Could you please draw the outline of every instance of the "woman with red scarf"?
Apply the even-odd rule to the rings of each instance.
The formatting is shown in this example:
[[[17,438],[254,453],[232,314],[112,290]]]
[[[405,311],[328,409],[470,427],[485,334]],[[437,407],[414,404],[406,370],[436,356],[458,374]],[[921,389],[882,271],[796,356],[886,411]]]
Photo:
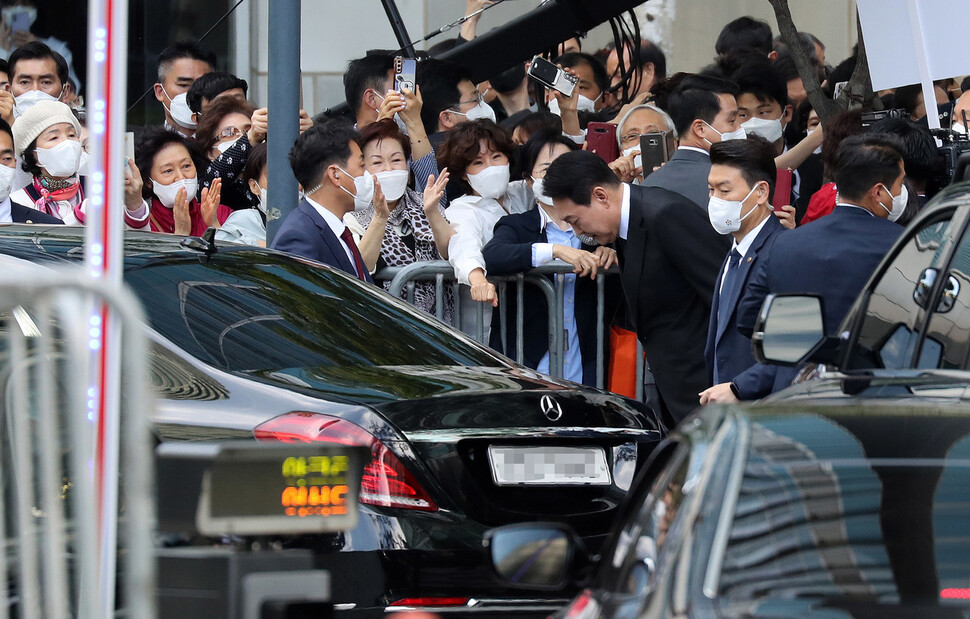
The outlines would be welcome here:
[[[32,181],[10,196],[12,201],[33,207],[70,225],[84,224],[87,202],[78,172],[82,153],[80,124],[67,105],[57,101],[39,101],[16,120],[12,128],[16,153],[20,157],[22,169],[32,175]],[[138,169],[133,162],[129,162],[125,180],[125,224],[130,229],[147,229],[150,209],[142,197],[142,181]]]
[[[136,148],[136,157],[144,184],[143,192],[146,198],[151,200],[151,212],[149,218],[152,231],[189,236],[200,236],[209,228],[219,228],[232,212],[230,208],[219,203],[221,192],[221,179],[216,178],[208,188],[203,188],[198,198],[198,169],[203,160],[194,144],[178,134],[161,128],[145,130]]]

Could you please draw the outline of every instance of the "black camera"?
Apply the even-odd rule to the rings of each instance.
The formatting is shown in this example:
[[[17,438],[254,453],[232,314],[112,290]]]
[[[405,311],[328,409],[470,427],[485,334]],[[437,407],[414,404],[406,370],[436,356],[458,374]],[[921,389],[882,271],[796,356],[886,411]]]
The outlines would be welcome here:
[[[863,112],[861,116],[861,122],[863,130],[867,130],[869,126],[877,122],[886,118],[899,118],[910,119],[910,114],[904,109],[889,109],[887,110],[883,110],[867,112]]]

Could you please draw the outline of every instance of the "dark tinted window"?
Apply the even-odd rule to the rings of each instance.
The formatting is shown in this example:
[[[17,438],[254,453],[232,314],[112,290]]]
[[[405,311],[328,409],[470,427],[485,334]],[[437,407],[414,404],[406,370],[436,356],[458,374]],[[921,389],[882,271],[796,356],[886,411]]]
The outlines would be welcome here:
[[[144,303],[152,327],[195,357],[218,368],[238,371],[294,368],[414,365],[437,365],[498,366],[498,359],[404,304],[338,274],[297,261],[269,255],[249,256],[227,252],[205,262],[195,259],[165,261],[128,271],[125,279]]]
[[[921,312],[920,293],[928,296],[932,283],[925,274],[926,270],[941,260],[950,229],[950,221],[948,217],[926,224],[903,245],[877,283],[868,301],[856,345],[849,363],[849,369],[876,368],[898,369],[910,367],[917,340]]]
[[[943,289],[928,323],[927,334],[921,348],[918,366],[924,368],[958,369],[966,367],[970,345],[970,238],[965,235],[954,255],[942,285]]]
[[[786,416],[752,424],[751,443],[719,580],[720,603],[725,616],[806,616],[811,608],[857,607],[851,616],[893,616],[868,607],[903,604],[932,605],[968,602],[948,598],[953,587],[965,587],[970,569],[970,510],[966,489],[970,481],[970,451],[964,438],[970,428],[963,416],[944,419],[932,415],[867,422],[859,418],[845,419],[846,426],[827,417],[787,412]]]
[[[662,455],[666,461],[657,468],[658,472],[651,482],[639,485],[646,490],[631,498],[630,505],[638,507],[630,511],[612,550],[605,555],[601,581],[611,594],[610,603],[615,609],[615,616],[635,617],[656,582],[657,574],[666,558],[663,551],[672,535],[677,535],[671,529],[685,497],[684,484],[690,476],[690,449],[685,443],[677,446],[670,445]]]

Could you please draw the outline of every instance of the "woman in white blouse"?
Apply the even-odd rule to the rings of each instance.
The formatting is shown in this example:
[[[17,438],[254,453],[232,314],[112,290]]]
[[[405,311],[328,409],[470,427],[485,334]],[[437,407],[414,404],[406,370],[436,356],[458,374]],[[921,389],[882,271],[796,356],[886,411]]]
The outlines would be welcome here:
[[[477,303],[487,303],[484,319],[485,328],[490,324],[491,308],[499,304],[495,286],[487,280],[482,248],[491,238],[494,225],[504,215],[523,212],[534,207],[534,195],[525,181],[510,182],[509,160],[514,147],[508,132],[489,120],[476,120],[463,123],[450,130],[438,153],[439,169],[448,169],[452,179],[456,179],[465,190],[465,194],[451,202],[444,215],[456,230],[448,245],[449,259],[459,283],[467,285],[468,289],[462,289],[461,302],[461,331],[477,336]]]

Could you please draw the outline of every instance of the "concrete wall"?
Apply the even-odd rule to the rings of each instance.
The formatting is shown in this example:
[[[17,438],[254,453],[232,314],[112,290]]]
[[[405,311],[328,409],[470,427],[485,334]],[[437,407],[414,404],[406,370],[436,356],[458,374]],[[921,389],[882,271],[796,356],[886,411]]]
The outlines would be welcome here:
[[[303,0],[302,65],[302,86],[304,108],[313,114],[343,100],[342,73],[349,60],[363,55],[369,49],[398,47],[380,0]],[[643,7],[648,13],[655,2],[664,1],[676,11],[669,38],[662,46],[668,50],[669,71],[694,71],[710,62],[714,55],[714,40],[723,25],[736,17],[748,15],[767,20],[777,34],[773,13],[767,0],[652,0]],[[243,5],[233,16],[234,71],[250,82],[252,99],[259,104],[265,104],[268,64],[268,0],[256,0]],[[827,46],[827,62],[834,65],[847,56],[855,40],[854,0],[789,0],[797,28],[816,34]],[[464,0],[396,0],[412,39],[421,39],[426,33],[463,16]],[[485,12],[479,26],[479,32],[484,32],[537,7],[539,0],[509,0]],[[584,49],[592,51],[606,44],[613,37],[607,24],[591,31],[584,43]],[[422,45],[420,49],[459,33],[456,28]]]

